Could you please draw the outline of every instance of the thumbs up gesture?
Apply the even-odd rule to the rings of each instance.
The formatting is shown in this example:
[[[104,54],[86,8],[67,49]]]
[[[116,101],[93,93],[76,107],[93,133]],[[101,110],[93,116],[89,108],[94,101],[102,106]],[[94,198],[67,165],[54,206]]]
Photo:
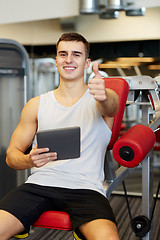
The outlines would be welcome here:
[[[93,71],[95,74],[94,78],[90,79],[88,85],[89,90],[90,88],[90,95],[91,93],[94,97],[96,101],[103,101],[107,100],[107,93],[105,87],[105,83],[101,76],[101,75],[98,68],[98,62],[95,62],[93,65]]]

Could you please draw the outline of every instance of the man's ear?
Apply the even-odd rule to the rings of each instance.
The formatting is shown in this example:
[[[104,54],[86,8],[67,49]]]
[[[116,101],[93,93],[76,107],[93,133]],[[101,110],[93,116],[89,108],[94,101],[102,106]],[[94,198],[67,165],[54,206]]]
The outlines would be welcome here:
[[[87,57],[85,65],[85,69],[87,69],[89,67],[91,60],[92,59],[88,58]]]

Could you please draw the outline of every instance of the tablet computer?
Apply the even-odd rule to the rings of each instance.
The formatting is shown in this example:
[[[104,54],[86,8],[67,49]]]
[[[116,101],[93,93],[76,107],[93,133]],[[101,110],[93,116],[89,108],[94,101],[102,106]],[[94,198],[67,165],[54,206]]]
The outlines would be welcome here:
[[[50,130],[42,131],[37,132],[37,140],[38,148],[43,148],[48,147],[50,152],[57,152],[57,160],[62,160],[68,159],[79,158],[80,156],[80,127],[70,127],[68,128],[62,128]]]

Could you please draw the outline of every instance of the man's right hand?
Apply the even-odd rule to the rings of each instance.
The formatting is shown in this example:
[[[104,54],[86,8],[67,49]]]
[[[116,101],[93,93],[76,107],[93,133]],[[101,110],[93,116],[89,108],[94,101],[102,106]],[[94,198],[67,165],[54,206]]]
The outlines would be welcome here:
[[[53,161],[57,159],[57,153],[55,152],[49,152],[49,148],[37,148],[37,145],[30,151],[29,156],[31,163],[33,166],[38,168],[43,166],[48,163],[48,162]]]

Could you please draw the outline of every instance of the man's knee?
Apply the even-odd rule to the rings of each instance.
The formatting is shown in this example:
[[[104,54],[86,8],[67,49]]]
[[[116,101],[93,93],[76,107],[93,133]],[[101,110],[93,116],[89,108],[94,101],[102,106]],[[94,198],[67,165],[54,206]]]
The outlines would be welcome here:
[[[24,227],[22,223],[14,216],[8,212],[3,210],[0,210],[0,239],[2,240],[6,240],[18,233],[24,231]]]
[[[85,237],[89,240],[119,240],[119,237],[116,225],[112,222],[108,220],[102,219],[97,219],[82,225],[80,228],[80,230]]]

